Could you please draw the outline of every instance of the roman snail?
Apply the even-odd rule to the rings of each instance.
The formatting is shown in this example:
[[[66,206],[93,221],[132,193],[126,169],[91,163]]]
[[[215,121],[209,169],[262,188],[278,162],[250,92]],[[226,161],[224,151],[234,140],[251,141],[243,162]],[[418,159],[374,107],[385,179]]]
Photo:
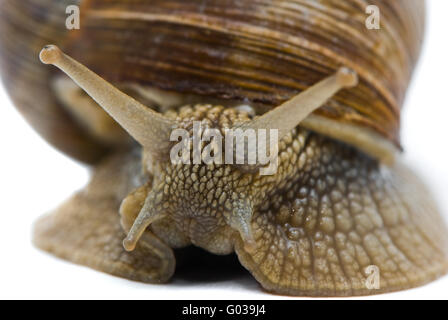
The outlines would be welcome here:
[[[236,252],[239,260],[267,291],[288,295],[329,296],[363,295],[394,291],[422,285],[448,272],[448,232],[427,189],[401,161],[399,135],[400,111],[418,57],[424,32],[424,2],[417,0],[369,1],[381,10],[381,30],[366,29],[365,1],[295,0],[287,1],[223,0],[86,1],[2,0],[0,15],[0,56],[2,79],[14,103],[36,130],[58,149],[93,166],[92,182],[54,212],[38,220],[34,232],[35,245],[65,259],[125,278],[152,283],[167,282],[175,272],[175,249],[195,245],[219,256]],[[229,130],[278,130],[276,166],[274,174],[262,174],[265,163],[234,164],[221,161],[174,163],[171,158],[177,140],[170,139],[176,129],[187,133],[187,145],[194,144],[195,123],[222,135]],[[80,5],[81,29],[68,31],[65,27],[67,5]],[[368,286],[368,271],[373,267],[380,273],[381,286]],[[211,140],[199,141],[199,151],[210,150]]]

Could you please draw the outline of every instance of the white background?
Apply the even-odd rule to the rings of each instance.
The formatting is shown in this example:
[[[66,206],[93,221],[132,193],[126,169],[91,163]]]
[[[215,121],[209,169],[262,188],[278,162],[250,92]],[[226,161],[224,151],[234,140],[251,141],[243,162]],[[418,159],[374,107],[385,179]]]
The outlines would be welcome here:
[[[255,281],[248,274],[241,273],[235,278],[226,276],[218,281],[213,281],[213,277],[203,278],[192,277],[177,278],[168,285],[147,285],[120,279],[57,259],[34,248],[31,243],[32,224],[38,216],[52,209],[87,182],[88,174],[86,168],[63,155],[51,147],[36,134],[12,106],[4,91],[0,87],[0,135],[1,139],[0,186],[0,298],[113,298],[136,299],[240,299],[280,299],[284,297],[273,296],[262,292]],[[448,37],[448,0],[428,0],[428,27],[424,51],[407,98],[402,121],[402,142],[406,150],[405,157],[413,168],[422,175],[433,191],[445,216],[448,217],[448,145],[446,139],[448,135]],[[448,276],[423,287],[396,293],[367,297],[369,299],[385,298],[390,299],[411,299],[448,298]]]

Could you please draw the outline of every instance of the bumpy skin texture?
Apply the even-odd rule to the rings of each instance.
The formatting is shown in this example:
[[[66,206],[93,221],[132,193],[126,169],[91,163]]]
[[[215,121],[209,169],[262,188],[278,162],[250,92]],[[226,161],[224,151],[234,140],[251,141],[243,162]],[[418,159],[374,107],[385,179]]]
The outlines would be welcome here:
[[[271,200],[255,213],[252,224],[257,244],[257,251],[251,254],[242,249],[242,241],[237,241],[236,250],[241,261],[267,290],[282,294],[319,296],[334,296],[361,295],[393,291],[416,286],[431,280],[446,272],[448,265],[448,251],[447,233],[444,224],[425,189],[413,174],[399,164],[393,168],[382,168],[374,161],[347,147],[316,137],[308,137],[307,163],[300,173],[270,196]],[[381,287],[376,290],[366,289],[366,267],[375,265],[380,269]]]
[[[448,270],[448,233],[427,191],[417,178],[400,163],[391,168],[386,167],[348,146],[298,127],[280,142],[279,165],[277,173],[271,176],[260,176],[258,171],[232,165],[174,165],[165,157],[153,157],[143,151],[143,166],[146,177],[133,185],[141,185],[128,195],[121,205],[121,224],[127,232],[149,194],[156,210],[161,218],[149,226],[134,252],[128,254],[119,248],[118,238],[124,237],[124,233],[118,230],[118,200],[130,187],[132,179],[141,175],[130,171],[120,175],[132,162],[120,160],[114,166],[100,165],[91,186],[55,213],[56,217],[43,219],[37,224],[36,241],[38,246],[79,263],[86,264],[110,273],[147,282],[166,281],[171,274],[174,263],[170,247],[179,248],[192,244],[217,254],[228,254],[235,250],[241,262],[268,291],[282,294],[316,296],[339,296],[373,294],[403,289],[420,285],[441,276]],[[193,120],[200,120],[205,125],[220,129],[234,126],[251,118],[246,112],[210,106],[183,107],[179,112],[169,111],[166,116],[182,120],[185,128],[191,129]],[[380,288],[372,290],[366,287],[366,267],[372,265],[378,267],[380,272]],[[126,265],[111,256],[131,255],[135,259]],[[102,241],[106,235],[112,239],[114,254],[108,254],[108,248]],[[74,218],[79,215],[92,218],[92,224],[82,225]],[[94,262],[102,251],[107,259],[101,266]],[[138,277],[143,267],[152,276]],[[67,238],[63,231],[70,226],[71,236]],[[109,210],[102,209],[103,202],[110,204]],[[116,183],[110,183],[110,177],[117,177]],[[106,210],[109,219],[102,220]],[[108,261],[115,265],[111,272]],[[115,225],[107,229],[103,224]],[[85,242],[78,240],[87,238],[91,241]]]

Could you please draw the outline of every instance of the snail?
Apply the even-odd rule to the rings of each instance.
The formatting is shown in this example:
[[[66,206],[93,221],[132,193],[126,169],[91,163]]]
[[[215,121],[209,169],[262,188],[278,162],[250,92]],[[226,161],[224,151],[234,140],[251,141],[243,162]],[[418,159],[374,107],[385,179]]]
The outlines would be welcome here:
[[[400,290],[423,285],[445,274],[448,269],[448,232],[434,202],[422,181],[403,164],[399,139],[400,110],[420,52],[424,30],[424,2],[417,0],[369,1],[381,11],[381,27],[378,31],[365,28],[365,1],[295,0],[287,1],[223,0],[88,1],[2,0],[0,15],[0,64],[3,81],[15,105],[35,129],[53,145],[69,155],[92,166],[92,182],[52,213],[41,218],[35,225],[34,244],[60,257],[121,277],[149,283],[168,282],[175,270],[175,249],[194,245],[219,256],[234,253],[266,291],[287,295],[326,296],[366,295]],[[230,129],[278,130],[277,167],[273,174],[262,174],[265,163],[240,164],[226,163],[172,163],[170,155],[175,144],[170,134],[178,128],[192,134],[195,121],[220,133]],[[81,29],[65,29],[66,7],[75,3],[81,7]],[[369,269],[379,272],[380,286],[369,286]],[[209,144],[199,145],[202,152]]]

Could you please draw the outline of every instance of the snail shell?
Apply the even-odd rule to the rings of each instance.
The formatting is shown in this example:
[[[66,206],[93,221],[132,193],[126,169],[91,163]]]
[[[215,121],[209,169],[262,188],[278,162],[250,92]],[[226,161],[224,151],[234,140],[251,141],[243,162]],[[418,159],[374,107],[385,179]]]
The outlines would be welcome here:
[[[42,1],[1,1],[2,9],[0,13],[0,64],[3,82],[14,104],[34,129],[50,143],[59,149],[76,158],[89,163],[98,160],[108,149],[94,141],[62,106],[61,102],[57,99],[51,85],[52,72],[40,64],[35,58],[42,46],[52,40],[64,42],[67,32],[65,28],[65,8],[69,5],[77,2],[69,0],[56,2],[49,0]]]
[[[343,1],[206,1],[182,1],[170,0],[125,2],[100,0],[75,2],[81,5],[82,26],[79,31],[68,31],[64,28],[65,8],[74,1],[59,1],[56,5],[51,1],[26,0],[22,1],[5,1],[1,16],[1,63],[4,81],[15,104],[37,131],[58,148],[81,160],[93,162],[103,155],[111,146],[90,133],[62,107],[53,87],[54,74],[37,61],[36,56],[44,44],[57,43],[69,54],[112,83],[148,88],[162,89],[172,93],[193,94],[204,99],[222,99],[228,104],[235,101],[253,105],[257,113],[264,112],[304,90],[342,66],[346,66],[357,72],[361,83],[353,90],[341,92],[302,122],[303,126],[346,142],[380,158],[382,154],[399,149],[400,110],[421,46],[424,27],[424,2],[419,0],[374,1],[381,11],[381,32],[365,28],[365,3],[357,0]],[[115,127],[110,132],[111,137],[117,136]],[[15,21],[23,21],[22,27],[18,27]]]

